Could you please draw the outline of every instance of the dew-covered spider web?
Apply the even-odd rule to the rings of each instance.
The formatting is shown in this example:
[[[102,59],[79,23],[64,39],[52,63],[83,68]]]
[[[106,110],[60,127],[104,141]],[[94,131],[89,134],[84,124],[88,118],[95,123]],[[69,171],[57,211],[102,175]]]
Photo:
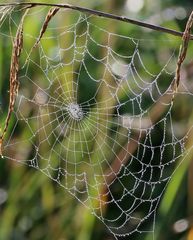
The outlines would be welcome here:
[[[23,20],[23,49],[19,58],[19,89],[3,145],[3,157],[8,160],[13,160],[30,166],[42,172],[66,190],[88,208],[98,218],[103,222],[116,239],[130,239],[129,235],[154,231],[156,211],[162,195],[167,184],[171,178],[175,168],[187,153],[186,142],[192,128],[191,124],[180,130],[176,125],[175,102],[174,81],[177,58],[181,40],[166,34],[152,32],[124,23],[78,12],[71,10],[61,9],[53,16],[45,28],[46,16],[51,8],[38,6],[29,10]],[[13,41],[25,10],[24,8],[5,7],[0,10],[1,25],[0,36],[1,40],[9,50],[11,55]],[[192,92],[190,86],[186,81],[181,81],[178,93],[179,97],[184,95],[192,101]],[[5,90],[3,94],[5,100],[2,104],[2,112],[6,114],[8,110],[9,94]],[[9,71],[3,75],[3,81],[9,81]],[[6,115],[1,113],[1,129],[5,120]],[[10,65],[11,59],[6,56],[5,64]],[[45,31],[40,38],[43,26]]]

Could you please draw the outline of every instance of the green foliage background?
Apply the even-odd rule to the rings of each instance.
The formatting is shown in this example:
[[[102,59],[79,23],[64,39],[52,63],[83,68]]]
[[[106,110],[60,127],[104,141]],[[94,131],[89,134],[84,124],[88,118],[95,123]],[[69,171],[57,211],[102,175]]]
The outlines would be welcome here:
[[[83,206],[75,199],[56,184],[39,172],[24,166],[2,159],[1,158],[0,166],[0,240],[102,240],[110,240],[114,237],[109,234],[104,225],[99,221]],[[191,228],[181,234],[176,234],[172,229],[173,224],[178,220],[182,218],[191,218],[193,214],[193,188],[191,182],[193,178],[192,156],[190,153],[175,173],[165,192],[159,208],[156,221],[155,240],[182,239],[186,239],[190,240]],[[119,1],[111,0],[101,1],[67,1],[71,3],[84,6],[121,15],[126,15],[133,18],[148,21],[177,30],[183,31],[187,18],[179,20],[174,17],[169,18],[165,18],[166,11],[170,11],[180,7],[186,10],[188,16],[193,5],[191,1],[182,2],[177,0],[163,1],[144,0],[144,6],[138,13],[127,12],[125,6],[125,0]],[[1,115],[1,120],[5,118],[4,110],[3,106],[8,99],[8,91],[10,48],[5,48],[5,44],[0,38],[0,99],[2,104]],[[174,107],[175,113],[175,118],[179,128],[186,127],[193,121],[192,110],[193,104],[186,98],[177,100]],[[150,39],[156,38],[157,42],[156,48],[151,52],[144,56],[152,70],[156,71],[157,66],[151,56],[166,51],[166,46],[162,46],[162,39],[171,37],[164,35],[150,32]],[[137,26],[124,25],[120,32],[127,32],[140,38],[143,37],[141,32],[136,30]],[[143,239],[147,240],[152,239],[152,235],[146,234],[140,235],[132,235],[129,239],[134,240]],[[191,54],[193,47],[191,44],[187,58],[187,62],[191,60]],[[35,32],[39,21],[34,19],[33,26]],[[188,143],[191,147],[193,144],[193,138]],[[176,46],[179,44],[179,38],[176,42]],[[85,88],[85,93],[89,90]],[[106,210],[110,212],[111,208]],[[167,46],[171,48],[175,46]],[[54,0],[52,2],[59,2]]]

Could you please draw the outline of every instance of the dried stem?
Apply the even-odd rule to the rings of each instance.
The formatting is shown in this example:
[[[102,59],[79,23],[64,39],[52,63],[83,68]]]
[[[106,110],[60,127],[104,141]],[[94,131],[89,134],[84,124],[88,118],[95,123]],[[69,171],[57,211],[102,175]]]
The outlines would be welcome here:
[[[60,9],[59,7],[55,7],[55,8],[50,9],[46,17],[41,30],[40,29],[40,34],[33,48],[37,47],[37,46],[39,43],[42,37],[46,31],[49,23],[50,21],[56,14]]]
[[[68,4],[62,4],[46,3],[42,3],[36,2],[32,3],[28,2],[22,3],[14,3],[0,4],[0,8],[2,6],[26,6],[29,8],[31,8],[37,6],[46,6],[62,8],[75,10],[81,12],[83,12],[89,14],[96,15],[101,17],[108,18],[132,24],[139,26],[157,31],[163,32],[176,36],[182,37],[184,33],[170,29],[163,27],[147,23],[129,18],[124,16],[120,16],[104,12],[91,9],[77,6],[72,5]],[[193,40],[193,36],[191,34],[190,39]]]
[[[7,116],[5,121],[5,125],[1,135],[0,138],[0,156],[4,156],[2,155],[3,149],[3,144],[4,138],[8,128],[12,112],[13,112],[14,107],[16,99],[17,93],[18,95],[19,83],[18,79],[19,65],[19,59],[23,46],[23,25],[24,19],[27,14],[28,10],[26,10],[26,11],[22,18],[17,31],[15,39],[13,42],[13,46],[11,62],[10,71],[10,86],[9,93],[10,95],[9,100],[9,104]]]
[[[180,82],[180,75],[182,63],[183,63],[186,57],[188,47],[190,39],[191,39],[191,31],[193,24],[193,10],[188,20],[186,26],[182,39],[182,43],[180,49],[177,65],[176,72],[175,80],[175,84],[174,88],[175,92],[176,92]]]

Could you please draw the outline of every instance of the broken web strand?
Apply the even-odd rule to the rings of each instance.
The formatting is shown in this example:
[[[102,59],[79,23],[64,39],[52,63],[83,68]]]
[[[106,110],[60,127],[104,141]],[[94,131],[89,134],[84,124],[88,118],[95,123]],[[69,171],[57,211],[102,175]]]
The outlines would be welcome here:
[[[163,190],[156,196],[154,189],[169,180],[171,176],[163,176],[167,165],[175,164],[181,153],[176,153],[174,146],[180,145],[183,153],[183,139],[178,140],[172,129],[172,137],[168,143],[166,137],[167,125],[172,125],[171,113],[172,101],[163,101],[167,91],[170,99],[173,93],[170,86],[161,92],[158,84],[163,73],[172,78],[173,74],[167,71],[168,62],[158,75],[150,73],[143,62],[139,49],[140,41],[124,36],[112,33],[93,24],[91,17],[80,14],[77,22],[68,26],[59,28],[59,35],[55,26],[56,36],[44,36],[37,47],[28,57],[24,75],[20,76],[21,86],[25,84],[26,78],[33,91],[33,95],[20,87],[20,91],[14,111],[16,122],[13,132],[5,148],[10,149],[16,148],[23,143],[32,145],[34,153],[18,154],[16,161],[25,162],[43,172],[67,190],[86,206],[106,225],[116,238],[120,236],[128,236],[135,232],[146,232],[141,225],[152,215],[154,220],[156,209]],[[166,106],[167,110],[163,117],[155,122],[147,117],[149,108],[143,106],[143,99],[146,92],[152,105],[158,102],[158,106]],[[97,85],[95,92],[91,97],[81,103],[77,102],[79,88],[81,84],[81,80],[84,76]],[[118,53],[112,43],[113,38],[119,38],[118,42],[124,40],[134,46],[128,51],[126,55]],[[17,128],[21,122],[25,122],[25,127],[29,136],[21,141],[12,141]],[[30,73],[30,65],[34,65],[41,73],[43,79],[47,80],[47,87],[42,86],[42,82],[33,79]],[[154,131],[158,125],[164,126],[162,144],[157,146],[153,142]],[[53,40],[57,47],[57,55],[51,57],[44,46],[44,42]],[[97,78],[94,74],[93,70],[89,68],[88,59],[98,65],[102,74]],[[107,206],[118,209],[118,214],[114,217],[105,215],[103,211]],[[168,147],[174,148],[172,157],[166,164],[164,161],[164,150]],[[71,39],[72,44],[68,47],[61,45],[60,38],[68,35],[72,34]],[[103,53],[103,57],[93,54],[89,45],[98,47]],[[121,166],[116,172],[112,167],[110,159],[117,159]],[[137,216],[136,209],[145,207],[145,203],[149,206],[143,216]],[[118,198],[111,189],[115,183],[122,192]],[[113,67],[112,60],[126,71],[121,74]],[[128,114],[122,113],[122,108],[128,104],[132,111]],[[97,29],[104,40],[97,39],[92,30]],[[155,156],[159,151],[160,159],[157,164],[153,164]],[[150,162],[146,163],[146,152],[151,152]],[[131,203],[128,209],[124,209],[124,199]],[[132,141],[137,150],[133,151],[128,146]],[[78,33],[79,25],[83,24],[85,31]],[[37,40],[37,38],[26,33],[25,38]],[[25,112],[26,105],[32,109],[30,114]],[[153,176],[154,172],[160,173],[159,180]],[[143,184],[143,191],[139,194],[137,190]],[[38,54],[40,59],[34,58],[33,52]],[[141,68],[145,73],[145,80],[141,75]],[[107,190],[101,195],[101,190],[104,186]],[[77,112],[85,117],[76,118]],[[149,181],[144,176],[150,172]],[[123,150],[122,157],[117,154]],[[133,165],[139,167],[134,171]],[[86,36],[84,40],[80,40],[82,36]],[[122,100],[125,95],[128,100]],[[153,96],[156,89],[158,94]],[[112,170],[106,172],[105,168]],[[109,175],[112,179],[108,182]],[[10,155],[5,157],[11,159]],[[133,81],[128,81],[129,77]],[[138,132],[137,137],[134,132]],[[131,186],[126,185],[131,182]]]

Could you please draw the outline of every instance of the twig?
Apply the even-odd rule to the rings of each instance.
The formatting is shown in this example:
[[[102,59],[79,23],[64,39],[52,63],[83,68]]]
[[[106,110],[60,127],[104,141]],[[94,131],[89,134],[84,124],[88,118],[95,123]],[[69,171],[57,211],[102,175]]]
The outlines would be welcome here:
[[[87,8],[76,6],[68,4],[61,4],[47,3],[33,2],[35,3],[26,2],[24,3],[14,3],[0,4],[0,8],[2,6],[11,6],[15,7],[20,6],[27,6],[30,8],[37,6],[44,6],[57,7],[61,8],[70,9],[94,15],[106,18],[114,19],[115,20],[124,22],[132,24],[146,28],[170,34],[175,36],[182,37],[183,35],[183,33],[178,31],[155,25],[144,22],[137,20],[131,19],[127,17],[123,16],[120,16],[104,12]],[[192,36],[191,34],[190,39],[193,40],[193,35]]]

